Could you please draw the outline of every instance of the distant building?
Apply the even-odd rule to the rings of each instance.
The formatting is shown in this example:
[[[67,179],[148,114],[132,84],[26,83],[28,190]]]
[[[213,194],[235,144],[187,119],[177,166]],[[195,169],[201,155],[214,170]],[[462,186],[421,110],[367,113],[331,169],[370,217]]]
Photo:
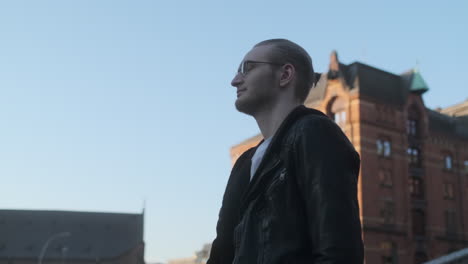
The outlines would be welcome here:
[[[194,256],[185,258],[174,259],[168,261],[168,264],[205,264],[209,257],[211,248],[211,243],[207,243],[209,244],[204,244],[204,245],[201,250],[197,251]]]
[[[306,100],[306,105],[324,112],[340,126],[360,154],[361,160],[361,168],[358,185],[358,195],[365,248],[365,263],[400,264],[418,264],[468,246],[468,101],[436,111],[427,108],[421,95],[429,89],[418,70],[411,70],[400,75],[391,73],[357,62],[347,65],[340,63],[337,54],[333,51],[328,72],[324,73]],[[262,137],[257,135],[231,148],[232,163],[246,150],[258,144]]]
[[[169,259],[168,264],[196,264],[196,256],[193,256],[191,257],[182,258],[170,260]]]
[[[205,243],[201,250],[196,252],[196,264],[206,264],[207,261],[210,255],[211,248],[212,244],[211,243],[207,243],[206,245]]]
[[[447,115],[452,116],[468,116],[468,99],[466,99],[463,103],[457,104],[443,109],[439,109],[440,112]]]
[[[143,214],[99,213],[63,211],[4,210],[0,210],[0,264],[27,264],[48,263],[85,264],[90,263],[111,264],[144,264]]]

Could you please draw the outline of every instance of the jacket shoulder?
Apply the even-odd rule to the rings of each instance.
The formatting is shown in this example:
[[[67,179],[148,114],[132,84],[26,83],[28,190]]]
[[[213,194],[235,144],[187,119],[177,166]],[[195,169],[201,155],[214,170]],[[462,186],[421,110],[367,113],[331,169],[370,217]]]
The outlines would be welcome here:
[[[328,116],[317,110],[314,111],[301,117],[297,120],[296,125],[301,126],[314,126],[322,124],[323,125],[337,126],[334,121],[329,118]]]
[[[238,164],[242,163],[251,158],[253,155],[255,151],[256,147],[252,147],[245,151],[239,156],[234,165],[234,167]]]
[[[299,135],[304,136],[315,136],[313,137],[324,135],[329,135],[332,131],[334,135],[335,133],[342,134],[341,128],[332,120],[327,116],[318,110],[314,110],[314,111],[301,117],[296,121],[292,127],[292,131],[295,138]]]
[[[353,156],[356,155],[359,160],[359,156],[351,142],[340,127],[330,118],[317,110],[318,113],[307,114],[298,119],[294,126],[294,141],[296,141],[300,138],[308,138],[308,141],[312,141],[325,147],[336,148],[351,152]]]
[[[235,174],[243,167],[248,164],[249,161],[252,157],[255,152],[256,147],[251,147],[253,148],[250,148],[244,152],[238,157],[233,166],[231,172],[231,176]]]

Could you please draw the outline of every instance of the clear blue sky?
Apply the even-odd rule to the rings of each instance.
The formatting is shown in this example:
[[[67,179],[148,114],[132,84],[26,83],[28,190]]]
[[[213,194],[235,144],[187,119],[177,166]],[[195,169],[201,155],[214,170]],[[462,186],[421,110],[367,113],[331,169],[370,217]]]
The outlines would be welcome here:
[[[268,38],[289,38],[309,51],[319,72],[327,70],[330,52],[336,49],[343,63],[358,61],[395,73],[401,73],[419,64],[420,72],[431,89],[424,97],[427,107],[448,106],[468,98],[468,85],[466,81],[468,56],[468,1],[263,1],[118,1],[114,0],[46,1],[18,1],[1,1],[0,7],[0,174],[2,181],[0,208],[31,209],[54,209],[140,213],[146,198],[145,240],[147,261],[155,261],[188,256],[214,238],[218,210],[230,169],[229,147],[257,133],[256,123],[250,118],[236,112],[233,105],[236,93],[230,82],[242,57],[255,43]]]

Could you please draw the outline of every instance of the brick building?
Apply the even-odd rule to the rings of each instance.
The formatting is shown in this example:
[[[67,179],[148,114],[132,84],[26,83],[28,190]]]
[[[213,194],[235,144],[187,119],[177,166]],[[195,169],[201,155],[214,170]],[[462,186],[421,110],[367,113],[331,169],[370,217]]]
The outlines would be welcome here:
[[[143,220],[144,214],[100,213],[61,211],[0,210],[0,264],[40,264],[44,263],[91,264],[144,264]]]
[[[315,88],[311,90],[305,104],[325,113],[341,127],[361,156],[361,169],[358,185],[358,195],[365,247],[366,264],[390,263],[417,264],[468,246],[468,193],[468,153],[468,101],[445,109],[432,110],[425,107],[422,94],[429,90],[419,72],[413,69],[400,75],[391,73],[357,62],[347,65],[340,63],[337,55],[334,51],[331,55],[329,70],[321,76]],[[231,148],[231,156],[233,162],[247,149],[256,145],[262,139],[261,135],[257,135]]]

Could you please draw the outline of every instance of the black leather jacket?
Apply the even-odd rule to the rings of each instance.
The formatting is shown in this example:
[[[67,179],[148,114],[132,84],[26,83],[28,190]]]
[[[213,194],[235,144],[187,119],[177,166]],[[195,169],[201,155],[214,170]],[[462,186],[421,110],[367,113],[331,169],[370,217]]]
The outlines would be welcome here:
[[[357,182],[359,170],[359,156],[339,127],[325,115],[319,111],[300,106],[292,111],[284,121],[274,136],[260,165],[250,183],[251,158],[256,148],[246,151],[237,161],[233,168],[225,191],[217,225],[217,237],[213,242],[210,257],[207,264],[298,263],[363,264],[363,247],[357,197]]]

